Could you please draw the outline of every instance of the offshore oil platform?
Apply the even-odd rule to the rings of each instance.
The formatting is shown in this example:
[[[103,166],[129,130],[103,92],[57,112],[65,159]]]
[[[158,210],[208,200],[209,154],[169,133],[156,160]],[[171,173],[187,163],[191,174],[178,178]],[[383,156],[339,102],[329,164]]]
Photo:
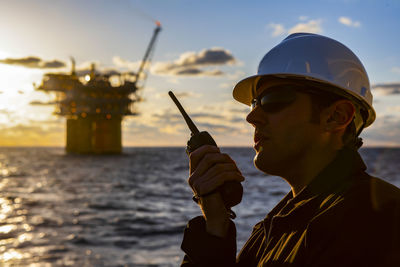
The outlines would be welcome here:
[[[34,89],[38,90],[57,93],[55,101],[50,103],[57,105],[54,114],[66,117],[66,152],[77,154],[117,154],[122,152],[121,125],[124,116],[130,116],[138,114],[134,107],[135,103],[141,101],[138,91],[143,88],[137,85],[144,80],[143,76],[146,64],[150,61],[156,39],[161,29],[161,24],[157,21],[152,37],[141,63],[138,71],[129,79],[122,74],[118,74],[118,85],[114,86],[110,79],[115,74],[97,74],[93,63],[90,73],[83,76],[78,75],[75,69],[75,62],[72,58],[72,69],[70,74],[58,73],[48,73],[44,74],[41,84]]]

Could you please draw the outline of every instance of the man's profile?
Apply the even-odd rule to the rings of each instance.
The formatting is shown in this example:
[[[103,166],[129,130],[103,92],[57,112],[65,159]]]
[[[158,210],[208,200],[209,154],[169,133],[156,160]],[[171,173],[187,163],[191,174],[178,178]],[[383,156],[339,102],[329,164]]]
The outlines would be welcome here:
[[[246,119],[254,128],[254,147],[256,154],[254,161],[256,168],[267,174],[279,176],[289,183],[291,190],[267,215],[263,220],[254,226],[252,234],[236,256],[236,230],[227,210],[218,193],[211,193],[226,180],[242,182],[244,178],[233,160],[214,146],[203,146],[190,153],[190,172],[189,183],[199,202],[203,215],[193,219],[188,223],[181,246],[185,254],[182,266],[400,266],[400,189],[367,173],[365,164],[357,151],[362,144],[359,134],[374,122],[376,116],[372,103],[372,97],[368,75],[360,60],[351,50],[336,40],[321,35],[306,33],[297,33],[289,36],[268,52],[260,62],[257,75],[243,79],[234,87],[233,96],[237,101],[252,107]]]

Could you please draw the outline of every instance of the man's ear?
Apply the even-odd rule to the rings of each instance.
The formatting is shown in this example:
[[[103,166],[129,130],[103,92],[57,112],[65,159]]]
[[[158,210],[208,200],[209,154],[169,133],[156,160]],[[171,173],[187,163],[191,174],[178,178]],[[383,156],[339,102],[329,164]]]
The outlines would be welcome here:
[[[355,108],[352,102],[348,100],[339,100],[332,104],[321,113],[321,120],[323,128],[327,131],[334,132],[339,131],[346,128],[352,121],[355,113]]]

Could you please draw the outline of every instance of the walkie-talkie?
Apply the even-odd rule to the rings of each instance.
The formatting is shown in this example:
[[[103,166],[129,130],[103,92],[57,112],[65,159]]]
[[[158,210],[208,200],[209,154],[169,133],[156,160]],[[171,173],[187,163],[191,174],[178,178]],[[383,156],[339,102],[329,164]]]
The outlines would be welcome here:
[[[191,138],[188,140],[186,150],[187,154],[188,154],[200,147],[204,145],[212,145],[217,147],[216,143],[209,133],[205,131],[200,132],[191,119],[185,111],[171,90],[168,93],[180,111],[188,126],[191,132]],[[227,181],[222,185],[215,190],[220,193],[225,206],[228,210],[232,207],[240,203],[242,198],[243,192],[243,188],[240,182],[236,181]],[[235,216],[233,212],[231,213]]]

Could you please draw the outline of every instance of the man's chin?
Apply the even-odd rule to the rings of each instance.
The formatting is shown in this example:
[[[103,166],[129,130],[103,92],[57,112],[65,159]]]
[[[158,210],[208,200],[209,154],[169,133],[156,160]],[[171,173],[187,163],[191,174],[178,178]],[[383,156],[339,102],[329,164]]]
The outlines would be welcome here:
[[[269,154],[264,151],[263,147],[260,147],[258,151],[257,151],[253,161],[254,162],[254,166],[259,170],[267,174],[272,175],[276,175],[274,171],[274,166],[277,165],[273,162],[275,158],[273,155]]]
[[[262,171],[265,172],[266,172],[265,168],[268,162],[267,157],[264,152],[264,148],[263,147],[259,147],[254,158],[254,164],[257,169]]]

